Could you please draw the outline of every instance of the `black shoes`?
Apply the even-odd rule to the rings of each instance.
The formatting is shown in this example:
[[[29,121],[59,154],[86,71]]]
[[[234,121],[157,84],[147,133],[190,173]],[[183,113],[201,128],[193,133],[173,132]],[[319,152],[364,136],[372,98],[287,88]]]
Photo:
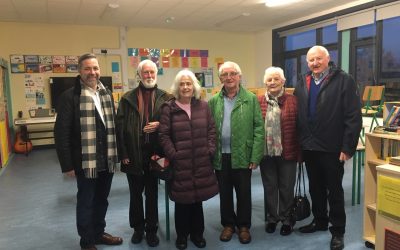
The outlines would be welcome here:
[[[285,236],[286,236],[291,234],[293,230],[293,227],[290,225],[282,225],[281,229],[280,230],[280,235]]]
[[[187,238],[182,236],[178,236],[175,243],[177,249],[182,250],[186,249],[187,247]]]
[[[131,238],[131,242],[134,244],[139,244],[142,240],[144,235],[143,231],[135,231],[132,236]]]
[[[344,237],[342,236],[337,236],[333,235],[331,240],[330,247],[331,250],[340,250],[344,249]]]
[[[308,225],[299,228],[300,233],[313,233],[317,231],[324,231],[328,230],[328,226],[326,225],[324,226],[316,224],[314,221]]]
[[[265,231],[268,233],[274,233],[276,229],[277,223],[273,223],[271,222],[267,224],[265,228]]]
[[[202,237],[204,236],[193,236],[195,237],[190,236],[190,239],[195,246],[199,248],[204,248],[206,245],[206,240]]]
[[[146,235],[146,241],[148,245],[148,246],[153,247],[155,247],[159,245],[159,239],[156,233],[154,232],[147,232]]]

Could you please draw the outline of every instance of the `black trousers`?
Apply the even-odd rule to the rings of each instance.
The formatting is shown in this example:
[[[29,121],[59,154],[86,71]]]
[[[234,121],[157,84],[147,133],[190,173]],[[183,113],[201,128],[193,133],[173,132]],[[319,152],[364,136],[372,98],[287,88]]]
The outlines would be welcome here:
[[[313,151],[304,151],[303,154],[309,180],[309,189],[312,202],[312,212],[316,223],[325,226],[330,222],[331,223],[330,232],[334,235],[344,235],[345,231],[346,219],[344,199],[344,193],[342,183],[344,172],[344,163],[339,161],[339,153],[317,152]],[[329,204],[329,214],[328,211],[328,202]]]
[[[175,226],[176,232],[178,237],[185,237],[185,238],[189,235],[196,238],[202,238],[204,231],[204,216],[203,211],[202,202],[198,202],[191,204],[183,204],[175,202]]]
[[[224,227],[229,226],[234,228],[235,226],[239,227],[244,227],[251,228],[251,212],[252,208],[251,199],[251,178],[252,170],[247,168],[239,169],[232,169],[231,162],[231,154],[222,154],[222,169],[216,171],[216,176],[217,176],[220,194],[220,205],[221,223]],[[236,214],[234,208],[233,189],[235,189],[237,205]]]
[[[127,178],[129,185],[130,195],[129,218],[130,226],[136,231],[157,232],[158,226],[158,179],[152,175],[149,171],[145,170],[143,175],[139,175],[127,174]],[[145,196],[145,209],[143,206],[143,191]]]
[[[104,231],[106,225],[105,218],[108,206],[108,201],[107,199],[110,191],[113,175],[107,171],[98,172],[98,178],[94,179],[89,179],[84,176],[83,172],[77,174],[77,189],[78,187],[77,198],[76,215],[78,235],[81,237],[80,242],[81,247],[85,247],[94,244],[97,237],[99,237]]]

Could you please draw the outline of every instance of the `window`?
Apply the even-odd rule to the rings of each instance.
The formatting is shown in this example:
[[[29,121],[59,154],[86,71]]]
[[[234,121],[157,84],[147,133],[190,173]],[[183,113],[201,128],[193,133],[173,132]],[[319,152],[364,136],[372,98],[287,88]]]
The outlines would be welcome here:
[[[297,58],[291,58],[285,60],[285,65],[284,72],[286,80],[286,87],[295,87],[297,82]]]
[[[337,26],[338,25],[334,24],[322,28],[322,44],[325,45],[335,43],[339,42],[338,41],[338,37]]]
[[[387,19],[383,20],[382,25],[382,42],[381,65],[381,73],[383,78],[400,78],[400,36],[399,32],[400,28],[400,16],[395,18]]]
[[[364,39],[365,38],[374,37],[376,33],[375,24],[369,24],[371,25],[367,25],[361,26],[356,29],[357,39],[358,40]]]
[[[312,30],[304,32],[303,32],[291,35],[288,35],[285,40],[285,51],[291,51],[304,48],[308,48],[313,46],[316,45],[316,30]]]

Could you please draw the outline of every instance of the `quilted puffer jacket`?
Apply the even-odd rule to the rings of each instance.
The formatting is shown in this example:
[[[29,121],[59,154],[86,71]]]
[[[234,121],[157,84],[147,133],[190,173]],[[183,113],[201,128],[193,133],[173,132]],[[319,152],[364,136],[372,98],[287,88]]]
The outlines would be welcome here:
[[[231,153],[232,169],[239,169],[248,168],[250,163],[255,163],[258,165],[263,156],[264,144],[264,126],[260,108],[257,98],[254,94],[240,86],[236,101],[231,114]],[[209,105],[215,121],[217,133],[216,148],[216,152],[213,163],[214,168],[217,170],[221,170],[222,154],[221,137],[224,108],[224,95],[222,90],[209,100]]]

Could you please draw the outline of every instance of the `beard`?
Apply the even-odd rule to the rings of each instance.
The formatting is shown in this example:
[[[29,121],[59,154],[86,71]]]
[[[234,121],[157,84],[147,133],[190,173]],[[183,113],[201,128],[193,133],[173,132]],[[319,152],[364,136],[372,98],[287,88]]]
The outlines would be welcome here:
[[[149,78],[151,79],[146,79],[142,81],[143,84],[145,88],[152,88],[154,87],[156,83],[156,79],[153,79]]]

